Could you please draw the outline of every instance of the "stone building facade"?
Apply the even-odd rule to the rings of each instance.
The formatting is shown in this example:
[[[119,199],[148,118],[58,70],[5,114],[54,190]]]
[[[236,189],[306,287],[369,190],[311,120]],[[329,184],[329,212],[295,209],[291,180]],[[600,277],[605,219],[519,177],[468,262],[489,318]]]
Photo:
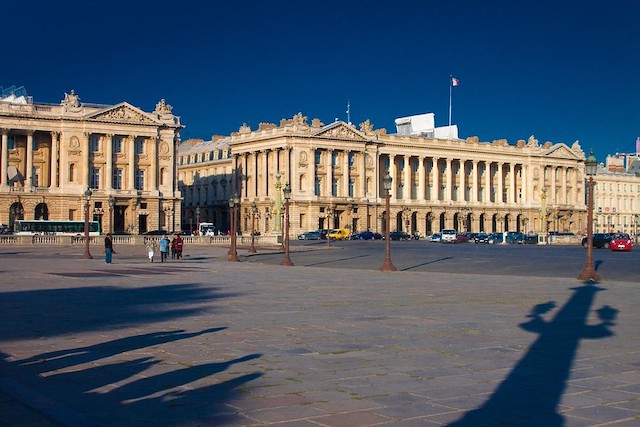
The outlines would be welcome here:
[[[100,105],[81,102],[78,95],[73,90],[58,104],[35,103],[29,98],[22,97],[18,100],[14,97],[0,99],[1,166],[0,189],[0,222],[10,225],[17,219],[84,220],[85,190],[91,187],[90,216],[101,223],[102,230],[127,231],[134,233],[161,228],[172,230],[179,225],[181,197],[175,186],[176,178],[175,152],[182,127],[179,117],[172,115],[172,107],[161,100],[153,112],[146,112],[126,102],[113,105]],[[111,211],[108,202],[110,195],[116,202]]]
[[[229,227],[227,199],[236,192],[241,200],[240,228],[244,233],[251,228],[251,202],[258,205],[258,231],[264,234],[279,232],[282,198],[281,189],[287,182],[291,187],[290,222],[292,235],[309,230],[331,228],[347,228],[354,232],[362,230],[384,231],[385,210],[382,178],[388,170],[392,178],[391,203],[391,228],[426,235],[448,227],[461,231],[584,232],[586,224],[584,153],[579,144],[539,143],[533,136],[510,146],[505,139],[481,143],[476,136],[465,140],[389,134],[383,129],[375,129],[368,120],[356,127],[340,120],[325,126],[318,118],[308,122],[308,118],[298,114],[292,118],[281,120],[280,124],[261,123],[255,131],[245,125],[227,137],[215,137],[210,141],[185,141],[178,149],[179,186],[185,195],[184,213],[193,219],[198,212],[223,230]]]
[[[626,165],[619,156],[608,156],[605,163],[599,166],[595,177],[594,200],[594,232],[625,232],[631,235],[637,235],[640,230],[640,172],[634,172],[640,163],[636,155],[630,159],[626,159]]]

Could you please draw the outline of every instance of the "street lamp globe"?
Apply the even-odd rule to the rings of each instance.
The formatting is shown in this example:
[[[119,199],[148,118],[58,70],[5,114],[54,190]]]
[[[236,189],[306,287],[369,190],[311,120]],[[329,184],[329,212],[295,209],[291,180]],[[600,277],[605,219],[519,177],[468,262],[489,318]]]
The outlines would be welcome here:
[[[383,178],[383,187],[387,194],[388,193],[389,193],[392,187],[392,178],[389,173],[388,170]]]
[[[589,156],[585,161],[585,167],[587,176],[595,176],[597,171],[597,160],[592,150],[591,149]]]
[[[86,198],[87,202],[90,201],[92,194],[91,188],[87,187],[84,193],[84,194]]]
[[[291,195],[291,188],[289,184],[287,183],[283,189],[284,197],[285,200],[289,200]]]
[[[234,197],[231,197],[228,202],[229,207],[232,208],[234,207],[235,203]]]
[[[108,199],[108,201],[109,207],[113,209],[115,205],[115,200],[111,194]]]

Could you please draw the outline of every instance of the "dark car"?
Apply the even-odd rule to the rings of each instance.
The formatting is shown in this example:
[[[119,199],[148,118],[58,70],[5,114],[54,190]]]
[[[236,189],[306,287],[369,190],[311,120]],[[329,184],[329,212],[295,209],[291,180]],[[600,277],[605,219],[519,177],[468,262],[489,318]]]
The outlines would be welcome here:
[[[611,241],[614,237],[614,233],[594,233],[593,236],[593,248],[602,248],[609,249]],[[581,246],[586,247],[587,245],[587,237],[582,238]]]
[[[319,231],[309,231],[298,235],[298,240],[320,240],[322,237],[322,233]]]
[[[474,238],[474,242],[477,243],[488,243],[489,234],[482,232],[479,233],[478,232]]]
[[[522,243],[525,244],[538,244],[538,236],[536,235],[524,235]]]
[[[491,234],[490,234],[487,240],[487,243],[492,244],[498,244],[503,243],[504,239],[503,233],[493,233]]]
[[[394,232],[390,232],[389,237],[390,235],[390,240],[408,240],[412,237],[407,233],[402,231],[392,231]]]
[[[379,232],[375,232],[373,233],[374,237],[372,237],[376,240],[380,240],[383,239],[383,238],[382,234],[378,233]]]
[[[524,234],[519,232],[508,232],[505,239],[506,243],[515,243],[522,244],[524,239]]]
[[[373,232],[369,231],[361,231],[363,232],[358,232],[351,235],[350,238],[352,240],[371,240],[375,238],[375,236]]]

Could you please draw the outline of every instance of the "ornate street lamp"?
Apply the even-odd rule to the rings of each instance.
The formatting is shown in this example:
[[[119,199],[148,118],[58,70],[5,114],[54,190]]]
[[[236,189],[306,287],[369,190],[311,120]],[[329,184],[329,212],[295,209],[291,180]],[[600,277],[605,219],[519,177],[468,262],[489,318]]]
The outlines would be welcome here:
[[[326,223],[327,231],[326,238],[328,247],[329,246],[331,246],[331,238],[330,240],[329,235],[331,232],[331,221],[330,221],[333,216],[335,212],[335,210],[334,206],[330,205],[329,204],[326,208],[327,224]]]
[[[108,199],[109,211],[109,233],[113,233],[113,212],[115,204],[115,200],[113,196],[111,194]]]
[[[231,218],[231,247],[228,256],[228,261],[237,262],[239,261],[237,250],[237,232],[236,213],[239,207],[239,197],[236,193],[234,196],[229,199],[229,203]]]
[[[283,190],[285,202],[284,232],[284,251],[285,251],[283,260],[280,265],[289,266],[294,266],[289,256],[289,229],[290,225],[289,216],[289,206],[291,194],[291,186],[287,183]]]
[[[251,245],[248,251],[249,254],[253,254],[257,253],[255,246],[255,226],[256,218],[258,213],[258,209],[255,201],[254,200],[251,204],[252,223],[251,234]]]
[[[85,197],[85,211],[84,232],[84,236],[85,244],[83,256],[83,259],[93,259],[89,249],[89,211],[90,201],[92,193],[91,189],[88,186],[84,193]]]
[[[389,272],[396,271],[396,268],[391,261],[390,254],[390,193],[392,186],[392,178],[387,170],[383,180],[383,187],[386,193],[386,203],[385,226],[385,260],[383,264],[379,269],[384,272]]]
[[[597,166],[597,161],[592,150],[585,162],[586,173],[589,178],[587,183],[588,185],[587,210],[587,239],[586,260],[584,268],[577,278],[581,280],[588,280],[596,282],[600,280],[600,277],[596,271],[594,265],[592,253],[593,251],[593,208],[594,202],[593,198],[594,184],[593,176],[596,176]]]

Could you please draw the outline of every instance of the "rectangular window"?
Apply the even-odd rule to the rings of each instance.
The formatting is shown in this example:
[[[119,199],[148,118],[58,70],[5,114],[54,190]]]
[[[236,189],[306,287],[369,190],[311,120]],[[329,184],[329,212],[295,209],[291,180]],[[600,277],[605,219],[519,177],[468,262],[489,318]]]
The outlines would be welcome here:
[[[349,166],[352,168],[355,162],[355,153],[353,152],[349,152]]]
[[[315,195],[317,196],[321,196],[321,179],[318,177],[316,177],[315,180],[315,189],[314,187]]]
[[[99,139],[98,135],[92,134],[90,137],[90,148],[91,152],[96,152],[100,151]]]
[[[9,135],[7,139],[7,143],[8,149],[15,149],[15,138],[13,135]]]
[[[123,170],[120,168],[115,168],[113,171],[112,184],[112,188],[117,189],[122,189],[122,184],[123,184],[122,180],[123,174]]]
[[[92,167],[91,169],[90,176],[90,187],[94,189],[98,189],[100,187],[99,182],[100,173],[100,169],[96,167]]]
[[[333,177],[332,182],[331,195],[335,197],[337,197],[338,191],[338,179]]]
[[[349,184],[348,197],[354,197],[355,180],[354,179],[350,179]]]
[[[135,181],[134,185],[136,190],[144,190],[144,170],[137,169],[136,171],[135,169]]]
[[[337,152],[332,152],[331,155],[331,162],[332,166],[337,166],[338,164],[338,159],[339,157]]]
[[[135,153],[138,155],[144,154],[144,139],[136,138],[135,141]]]
[[[113,152],[116,153],[121,153],[122,151],[122,138],[118,136],[114,136],[112,140],[113,148]]]
[[[315,165],[320,165],[321,163],[321,154],[320,150],[315,150],[314,155],[315,161]]]

